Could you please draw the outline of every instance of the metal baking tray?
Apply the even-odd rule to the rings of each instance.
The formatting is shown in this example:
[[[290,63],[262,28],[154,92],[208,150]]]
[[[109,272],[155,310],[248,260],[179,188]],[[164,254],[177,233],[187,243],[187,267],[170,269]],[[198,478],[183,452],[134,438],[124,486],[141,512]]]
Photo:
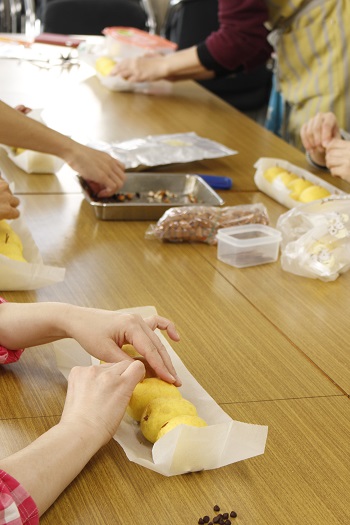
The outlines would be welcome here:
[[[126,181],[120,191],[121,195],[136,194],[134,199],[116,202],[116,196],[106,199],[99,199],[93,195],[91,189],[85,181],[80,177],[77,177],[83,190],[85,198],[93,208],[97,218],[103,220],[124,220],[128,221],[137,220],[158,220],[166,210],[172,207],[196,205],[219,206],[225,203],[220,197],[200,176],[191,174],[136,172],[128,172]],[[155,193],[159,191],[168,191],[171,195],[166,202],[158,202],[150,196],[150,192]]]

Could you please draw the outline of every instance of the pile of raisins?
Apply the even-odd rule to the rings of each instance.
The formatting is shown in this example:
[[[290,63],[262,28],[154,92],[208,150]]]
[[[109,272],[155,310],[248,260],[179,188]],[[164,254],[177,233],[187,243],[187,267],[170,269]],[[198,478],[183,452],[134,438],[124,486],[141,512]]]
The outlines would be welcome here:
[[[220,513],[220,508],[217,504],[213,508],[213,510],[217,513],[212,519],[207,515],[202,517],[198,519],[198,524],[203,525],[203,524],[208,525],[231,525],[232,521],[228,518],[234,518],[238,517],[236,512],[232,510],[230,513],[226,512],[224,513]]]

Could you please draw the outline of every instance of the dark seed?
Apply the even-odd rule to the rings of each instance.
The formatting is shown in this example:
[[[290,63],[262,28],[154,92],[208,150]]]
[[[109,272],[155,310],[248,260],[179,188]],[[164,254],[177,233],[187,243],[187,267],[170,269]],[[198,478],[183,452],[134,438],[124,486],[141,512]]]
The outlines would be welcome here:
[[[203,525],[204,523],[203,519],[201,518],[199,518],[198,523],[198,524]]]
[[[218,515],[213,518],[213,523],[215,524],[220,522],[222,516],[221,515],[221,514]]]
[[[225,513],[222,515],[225,520],[227,520],[229,516],[229,514],[227,513]]]
[[[231,525],[231,522],[228,518],[225,522],[225,525]]]
[[[230,516],[230,517],[235,518],[237,517],[237,513],[235,511],[231,511]]]
[[[220,511],[220,507],[217,505],[216,504],[213,508],[213,510],[217,512]]]
[[[203,518],[203,522],[206,523],[208,523],[210,520],[209,516],[204,516]]]

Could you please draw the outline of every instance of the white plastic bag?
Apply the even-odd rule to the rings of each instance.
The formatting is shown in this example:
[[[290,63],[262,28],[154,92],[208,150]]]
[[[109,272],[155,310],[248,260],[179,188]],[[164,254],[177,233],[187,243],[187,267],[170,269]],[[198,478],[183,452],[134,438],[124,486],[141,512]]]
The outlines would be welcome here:
[[[333,196],[326,199],[320,200],[294,208],[279,217],[276,228],[282,232],[282,246],[281,265],[284,270],[302,276],[319,279],[323,281],[334,281],[341,274],[347,271],[350,267],[350,196]]]

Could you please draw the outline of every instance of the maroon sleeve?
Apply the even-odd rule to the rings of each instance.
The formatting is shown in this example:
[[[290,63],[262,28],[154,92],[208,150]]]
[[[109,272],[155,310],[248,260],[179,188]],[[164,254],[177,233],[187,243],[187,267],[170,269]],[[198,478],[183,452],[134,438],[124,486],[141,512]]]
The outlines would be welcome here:
[[[198,57],[203,66],[220,74],[234,71],[238,69],[250,69],[263,63],[271,56],[272,49],[267,40],[268,31],[264,25],[268,18],[268,10],[265,0],[218,0],[218,17],[220,26],[218,30],[210,34],[205,41],[197,46]]]

